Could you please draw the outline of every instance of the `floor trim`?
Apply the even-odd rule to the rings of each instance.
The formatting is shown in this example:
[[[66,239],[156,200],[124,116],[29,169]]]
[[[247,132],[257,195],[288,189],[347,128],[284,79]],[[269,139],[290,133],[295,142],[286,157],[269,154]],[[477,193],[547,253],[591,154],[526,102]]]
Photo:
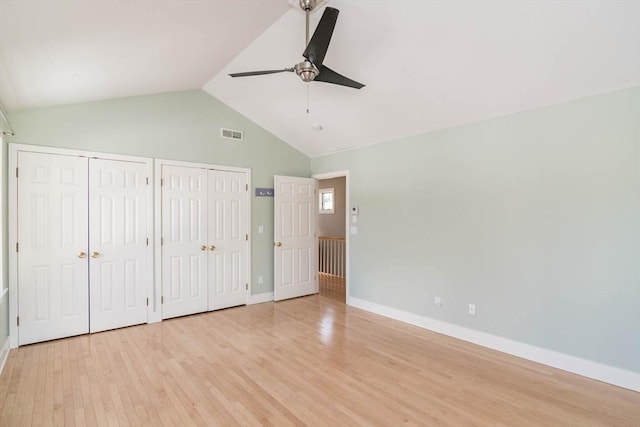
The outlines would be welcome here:
[[[265,293],[253,294],[255,295],[250,295],[248,299],[247,305],[260,304],[258,303],[272,302],[274,299],[274,292],[263,292]]]
[[[348,305],[439,333],[496,350],[542,364],[635,391],[640,392],[640,373],[630,371],[538,347],[479,331],[382,305],[353,297],[347,297]]]
[[[8,357],[10,350],[10,340],[8,335],[5,340],[5,341],[0,349],[0,375],[1,375]]]

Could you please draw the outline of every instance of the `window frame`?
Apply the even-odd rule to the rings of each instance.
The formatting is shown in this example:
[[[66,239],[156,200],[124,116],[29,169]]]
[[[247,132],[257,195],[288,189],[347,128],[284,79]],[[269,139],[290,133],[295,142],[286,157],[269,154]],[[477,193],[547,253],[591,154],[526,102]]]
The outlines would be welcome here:
[[[319,199],[318,200],[318,214],[335,214],[335,193],[334,188],[323,188],[318,190]],[[331,199],[332,209],[323,209],[323,194],[331,194]]]

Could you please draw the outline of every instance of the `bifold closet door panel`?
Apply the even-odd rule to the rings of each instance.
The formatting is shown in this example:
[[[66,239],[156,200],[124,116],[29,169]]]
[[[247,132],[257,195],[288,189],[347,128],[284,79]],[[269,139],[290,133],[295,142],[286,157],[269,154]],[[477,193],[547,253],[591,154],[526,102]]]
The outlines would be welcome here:
[[[29,152],[18,152],[17,202],[18,222],[18,295],[19,345],[89,333],[88,280],[88,270],[87,243],[88,239],[87,188],[88,160],[85,158]]]
[[[143,163],[98,159],[89,159],[89,213],[90,331],[95,332],[143,323],[147,323],[147,303],[148,283],[147,252],[149,248],[147,240],[148,216],[147,166]]]
[[[162,293],[163,297],[162,314],[164,319],[178,316],[207,311],[207,257],[208,253],[207,238],[207,169],[163,165],[161,174],[162,180],[161,196],[162,236],[161,248],[162,252]]]
[[[236,172],[213,170],[208,170],[208,211],[209,225],[208,229],[209,255],[209,310],[213,310],[246,304],[247,300],[248,268],[248,252],[249,248],[248,231],[247,173]]]

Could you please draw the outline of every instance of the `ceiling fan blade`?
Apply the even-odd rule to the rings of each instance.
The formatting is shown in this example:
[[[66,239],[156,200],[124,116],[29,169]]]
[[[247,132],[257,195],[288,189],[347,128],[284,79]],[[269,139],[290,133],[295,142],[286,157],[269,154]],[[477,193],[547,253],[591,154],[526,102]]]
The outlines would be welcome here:
[[[365,85],[350,79],[334,71],[323,65],[319,69],[319,73],[314,79],[314,81],[317,81],[335,84],[349,87],[357,89],[360,89],[365,86]]]
[[[326,7],[316,29],[303,54],[304,57],[319,68],[322,64],[328,48],[337,20],[339,12],[336,8]]]
[[[279,73],[284,72],[294,72],[293,68],[284,68],[286,69],[275,70],[271,70],[255,71],[247,72],[233,73],[229,74],[229,76],[234,77],[240,77],[253,76],[271,74]]]

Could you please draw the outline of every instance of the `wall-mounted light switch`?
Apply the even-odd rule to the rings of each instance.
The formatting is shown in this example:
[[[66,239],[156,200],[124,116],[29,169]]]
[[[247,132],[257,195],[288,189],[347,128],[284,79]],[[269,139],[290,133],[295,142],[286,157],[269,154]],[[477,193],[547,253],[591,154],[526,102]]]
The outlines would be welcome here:
[[[255,191],[255,196],[258,197],[274,197],[274,189],[272,188],[256,188]]]

